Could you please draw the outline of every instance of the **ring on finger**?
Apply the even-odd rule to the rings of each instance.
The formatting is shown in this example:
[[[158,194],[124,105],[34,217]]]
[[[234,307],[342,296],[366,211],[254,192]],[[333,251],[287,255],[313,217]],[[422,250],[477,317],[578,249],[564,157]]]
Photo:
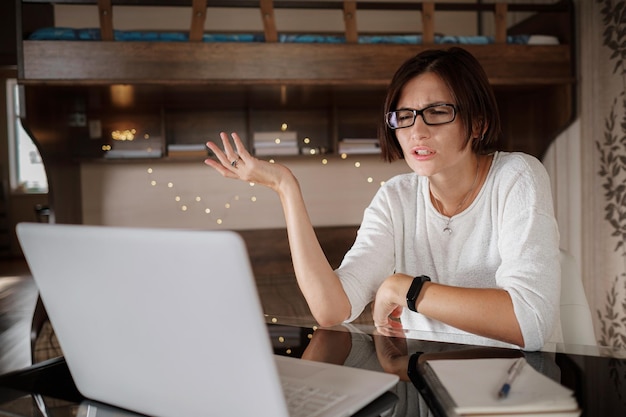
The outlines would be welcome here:
[[[238,156],[236,159],[231,162],[231,167],[236,168],[237,168],[237,165],[238,161],[242,158]]]

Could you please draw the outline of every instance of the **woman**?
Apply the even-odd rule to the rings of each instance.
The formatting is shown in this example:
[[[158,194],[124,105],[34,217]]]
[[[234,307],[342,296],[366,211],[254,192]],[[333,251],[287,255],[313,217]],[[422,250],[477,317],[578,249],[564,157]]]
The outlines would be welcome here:
[[[224,176],[265,185],[278,192],[285,215],[293,263],[298,283],[316,320],[324,327],[354,320],[372,300],[374,322],[381,332],[389,334],[401,328],[470,335],[470,343],[487,344],[493,339],[531,350],[541,349],[557,325],[560,290],[559,238],[547,172],[536,158],[520,153],[487,152],[497,139],[500,128],[497,104],[483,69],[473,56],[461,48],[445,50],[426,51],[406,61],[395,74],[388,89],[380,138],[383,157],[390,162],[402,157],[414,172],[394,177],[380,189],[366,210],[356,241],[337,270],[331,268],[315,236],[297,180],[287,167],[256,159],[248,153],[237,134],[232,134],[234,149],[225,133],[221,134],[224,151],[210,141],[207,145],[218,158],[205,161]]]

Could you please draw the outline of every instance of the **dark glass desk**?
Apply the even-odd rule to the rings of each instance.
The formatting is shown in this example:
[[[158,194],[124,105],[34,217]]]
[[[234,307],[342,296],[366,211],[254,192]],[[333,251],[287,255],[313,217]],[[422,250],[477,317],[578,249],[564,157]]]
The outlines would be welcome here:
[[[429,340],[397,338],[373,335],[372,328],[361,326],[340,327],[331,329],[318,329],[304,323],[275,324],[270,322],[267,327],[276,353],[358,367],[381,370],[399,374],[402,379],[391,392],[380,398],[357,416],[381,415],[390,416],[426,416],[437,415],[436,410],[429,409],[429,404],[420,394],[407,374],[409,359],[413,353],[420,352],[424,356],[469,357],[486,356],[510,356],[519,355],[519,351],[502,348],[490,348]],[[626,416],[626,352],[587,346],[571,346],[557,345],[552,349],[540,352],[526,352],[528,362],[539,371],[573,389],[584,416]],[[63,357],[42,362],[25,369],[0,376],[0,416],[66,416],[78,417],[108,416],[130,417],[138,415],[114,407],[90,401],[82,397],[74,385]]]

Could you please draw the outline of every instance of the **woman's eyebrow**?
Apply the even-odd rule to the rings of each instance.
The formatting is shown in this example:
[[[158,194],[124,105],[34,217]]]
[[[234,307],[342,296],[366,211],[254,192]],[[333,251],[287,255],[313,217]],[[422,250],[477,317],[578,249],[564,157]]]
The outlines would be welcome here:
[[[420,108],[416,108],[407,106],[398,106],[397,110],[406,109],[416,110],[420,110],[433,106],[448,104],[453,104],[455,103],[444,101],[435,101],[437,102],[430,103]]]

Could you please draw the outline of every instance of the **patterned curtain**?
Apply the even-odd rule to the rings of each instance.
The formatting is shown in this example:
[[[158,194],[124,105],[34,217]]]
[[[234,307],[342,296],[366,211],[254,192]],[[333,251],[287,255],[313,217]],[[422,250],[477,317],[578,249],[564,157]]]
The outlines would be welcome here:
[[[561,247],[570,251],[579,261],[588,300],[593,314],[596,338],[599,345],[615,348],[623,352],[626,347],[626,31],[626,2],[611,0],[576,0],[577,29],[578,95],[578,120],[554,142],[543,161],[552,179],[556,213],[561,235]],[[622,360],[610,360],[606,367],[591,366],[584,360],[579,365],[585,368],[586,381],[590,384],[605,384],[608,379],[613,384],[595,398],[589,398],[591,408],[609,410],[626,406],[626,370]]]
[[[581,92],[580,96],[583,180],[583,230],[582,241],[584,277],[588,296],[596,321],[596,335],[600,345],[626,349],[626,18],[626,5],[624,1],[605,0],[579,1],[580,35],[580,68]]]

